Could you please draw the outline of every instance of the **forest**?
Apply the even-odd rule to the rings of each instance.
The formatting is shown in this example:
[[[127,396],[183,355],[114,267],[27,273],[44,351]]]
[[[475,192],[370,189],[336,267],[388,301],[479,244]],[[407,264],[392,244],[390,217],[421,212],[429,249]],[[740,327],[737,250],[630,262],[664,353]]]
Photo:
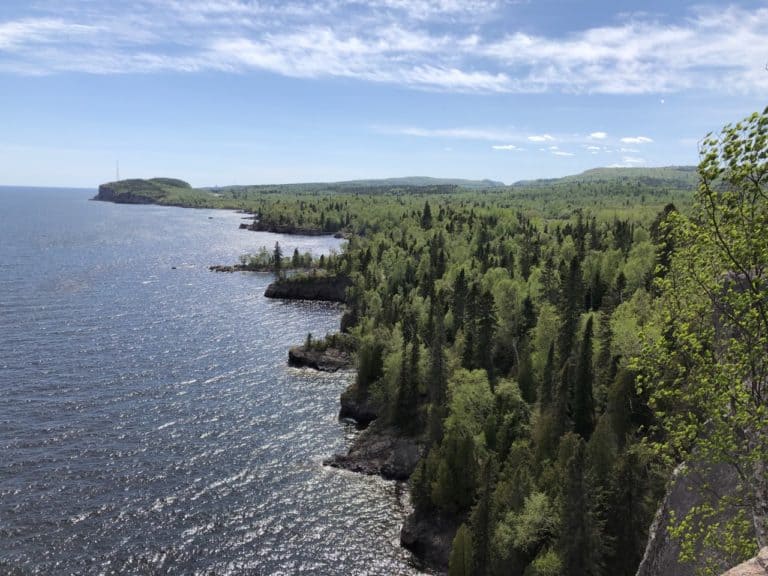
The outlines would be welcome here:
[[[350,278],[344,325],[358,354],[354,395],[377,406],[378,422],[424,442],[424,454],[409,481],[415,515],[455,528],[448,569],[450,575],[634,575],[642,558],[651,523],[673,469],[696,449],[712,461],[738,464],[744,482],[759,485],[741,502],[754,510],[765,505],[766,403],[764,271],[768,265],[768,203],[763,186],[766,172],[768,109],[706,140],[699,168],[592,172],[576,177],[476,190],[450,184],[286,188],[238,187],[207,201],[196,192],[195,202],[251,210],[262,222],[348,234],[344,251],[321,264],[328,272]],[[687,543],[680,561],[693,560],[702,540],[728,562],[750,557],[764,541],[765,516],[744,514],[734,526],[716,526],[712,509],[677,520],[677,535]],[[722,278],[733,271],[744,288],[736,293]],[[714,328],[715,305],[724,302]]]

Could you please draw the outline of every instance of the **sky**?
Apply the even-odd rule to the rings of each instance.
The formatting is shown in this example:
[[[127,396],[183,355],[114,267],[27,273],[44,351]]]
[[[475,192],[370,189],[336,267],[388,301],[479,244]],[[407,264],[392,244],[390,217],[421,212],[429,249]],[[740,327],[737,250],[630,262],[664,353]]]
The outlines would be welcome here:
[[[498,180],[509,183],[524,179],[557,177],[601,166],[661,166],[697,164],[697,144],[705,135],[768,105],[768,1],[609,0],[317,0],[1,0],[0,5],[0,184],[93,187],[116,178],[118,165],[120,178],[181,177],[196,186],[332,181],[414,175]]]

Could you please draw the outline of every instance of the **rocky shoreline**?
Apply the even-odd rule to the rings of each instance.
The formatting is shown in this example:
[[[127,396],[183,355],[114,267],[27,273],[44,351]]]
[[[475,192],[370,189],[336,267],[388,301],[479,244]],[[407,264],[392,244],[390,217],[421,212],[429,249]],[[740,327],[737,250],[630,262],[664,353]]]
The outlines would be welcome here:
[[[354,357],[350,352],[336,348],[330,347],[324,350],[309,349],[305,346],[296,346],[290,348],[288,354],[288,364],[293,367],[308,368],[328,372],[335,372],[341,370],[350,370],[354,368]]]
[[[337,275],[329,276],[308,274],[310,275],[295,276],[278,280],[267,287],[264,295],[268,298],[325,301],[346,303],[346,290],[353,284],[347,276]]]
[[[404,435],[395,427],[385,425],[379,418],[380,408],[372,398],[361,394],[353,381],[340,395],[339,419],[351,419],[364,430],[358,435],[345,453],[333,455],[322,462],[327,466],[368,475],[378,475],[387,480],[406,482],[414,471],[426,448],[423,438]],[[453,519],[421,517],[412,512],[406,518],[400,534],[401,545],[410,551],[436,574],[446,573],[452,542],[459,523]],[[294,277],[278,280],[267,287],[265,296],[271,298],[346,302],[346,291],[352,281],[346,276],[308,276],[298,278]],[[354,368],[354,356],[352,352],[332,346],[315,347],[303,345],[289,348],[288,365],[332,372]],[[342,320],[342,331],[350,321],[346,313]]]
[[[323,461],[325,465],[368,475],[378,475],[388,480],[406,481],[413,472],[422,454],[422,445],[419,439],[401,435],[397,430],[389,427],[379,426],[377,422],[373,422],[359,435],[345,454],[337,454]]]

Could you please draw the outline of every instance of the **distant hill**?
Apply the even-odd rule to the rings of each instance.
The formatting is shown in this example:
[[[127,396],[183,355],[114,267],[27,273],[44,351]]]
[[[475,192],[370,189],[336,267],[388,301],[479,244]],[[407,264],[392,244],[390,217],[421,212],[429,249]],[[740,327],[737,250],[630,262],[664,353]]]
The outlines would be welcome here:
[[[335,182],[318,182],[279,184],[245,185],[237,185],[213,188],[208,189],[224,194],[236,191],[240,193],[289,192],[352,192],[364,193],[395,192],[435,193],[454,191],[459,188],[467,190],[486,190],[503,188],[505,184],[499,181],[489,180],[477,180],[442,178],[415,176],[408,177],[341,181]]]
[[[559,178],[519,181],[508,187],[499,181],[412,177],[345,181],[326,183],[306,183],[263,185],[240,185],[206,188],[193,188],[187,181],[171,178],[132,179],[102,184],[95,199],[120,203],[156,204],[193,207],[230,208],[250,210],[266,195],[297,194],[345,194],[368,195],[389,194],[406,195],[417,194],[421,195],[448,194],[464,191],[509,194],[517,201],[549,201],[558,197],[567,203],[578,198],[594,197],[596,203],[610,197],[647,197],[659,201],[676,192],[688,193],[696,188],[698,181],[696,168],[692,166],[655,168],[595,168],[576,175]]]
[[[683,190],[696,188],[698,181],[697,168],[693,166],[671,166],[669,167],[647,168],[599,168],[591,169],[576,175],[572,175],[560,178],[550,179],[527,180],[515,182],[511,187],[516,188],[548,188],[566,186],[572,186],[579,183],[590,184],[635,184],[643,186],[671,188]]]
[[[505,183],[488,179],[479,180],[440,178],[427,177],[421,176],[414,176],[412,177],[406,177],[363,180],[356,180],[336,182],[332,184],[339,187],[380,186],[442,186],[449,185],[456,186],[467,189],[486,189],[504,187]]]

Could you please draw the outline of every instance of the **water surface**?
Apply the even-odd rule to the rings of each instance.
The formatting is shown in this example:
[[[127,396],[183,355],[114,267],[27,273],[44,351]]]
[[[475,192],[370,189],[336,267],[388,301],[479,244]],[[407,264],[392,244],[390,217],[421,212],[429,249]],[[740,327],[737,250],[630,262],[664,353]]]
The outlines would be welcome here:
[[[287,368],[287,348],[304,340],[308,331],[318,336],[337,329],[341,311],[336,305],[272,301],[262,297],[271,275],[250,273],[216,274],[206,270],[211,263],[235,263],[239,254],[279,242],[287,255],[295,248],[317,254],[340,248],[339,241],[325,237],[294,237],[238,230],[241,215],[231,212],[88,202],[94,190],[0,188],[0,541],[0,572],[12,565],[34,574],[414,574],[409,555],[397,545],[406,500],[398,484],[322,467],[322,459],[348,445],[355,429],[337,421],[338,396],[351,377]]]

